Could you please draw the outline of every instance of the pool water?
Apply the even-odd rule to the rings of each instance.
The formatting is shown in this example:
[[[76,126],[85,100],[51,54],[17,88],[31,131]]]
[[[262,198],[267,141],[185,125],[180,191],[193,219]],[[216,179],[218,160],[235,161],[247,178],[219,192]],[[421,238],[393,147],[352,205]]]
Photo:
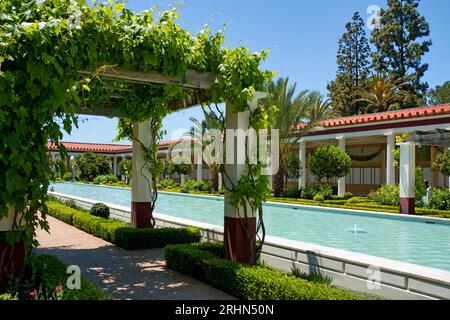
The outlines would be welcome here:
[[[418,221],[401,217],[379,216],[355,212],[346,213],[336,210],[302,207],[291,207],[272,205],[264,205],[264,218],[267,235],[341,249],[450,271],[450,224],[438,223],[431,224],[426,221]],[[223,216],[224,206],[223,199],[217,198],[209,198],[163,193],[159,193],[156,209],[157,213],[223,226]],[[73,183],[53,183],[54,192],[130,207],[131,190]]]

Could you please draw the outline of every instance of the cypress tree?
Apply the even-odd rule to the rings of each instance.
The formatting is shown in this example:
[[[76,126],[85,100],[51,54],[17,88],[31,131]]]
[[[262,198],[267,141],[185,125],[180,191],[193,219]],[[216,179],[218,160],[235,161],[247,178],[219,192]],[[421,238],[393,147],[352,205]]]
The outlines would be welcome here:
[[[369,45],[364,28],[365,23],[357,11],[350,22],[346,24],[346,31],[339,41],[339,46],[337,56],[337,62],[338,68],[335,80],[328,84],[328,88],[333,107],[341,116],[347,116],[359,113],[363,106],[357,102],[358,96],[356,92],[360,89],[364,82],[370,69],[370,50]]]

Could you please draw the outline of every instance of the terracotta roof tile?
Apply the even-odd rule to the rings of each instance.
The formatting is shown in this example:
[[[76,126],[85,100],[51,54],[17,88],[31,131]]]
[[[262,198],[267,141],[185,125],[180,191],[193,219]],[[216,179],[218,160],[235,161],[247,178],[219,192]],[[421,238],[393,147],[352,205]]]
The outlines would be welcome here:
[[[421,107],[417,108],[407,109],[370,114],[366,115],[362,115],[333,119],[322,121],[319,125],[320,127],[329,128],[333,128],[341,126],[375,123],[375,122],[390,121],[394,120],[411,119],[422,117],[436,116],[441,115],[450,115],[450,105],[435,105],[437,106]],[[303,125],[299,125],[298,129],[299,128]]]
[[[132,153],[132,145],[101,144],[91,143],[71,142],[61,142],[69,152],[81,152],[104,153],[109,154]],[[169,140],[160,142],[160,148],[166,148],[174,144],[184,141],[190,141],[187,139],[180,140]],[[53,143],[49,142],[47,144],[47,148],[52,151],[57,151],[57,149]]]

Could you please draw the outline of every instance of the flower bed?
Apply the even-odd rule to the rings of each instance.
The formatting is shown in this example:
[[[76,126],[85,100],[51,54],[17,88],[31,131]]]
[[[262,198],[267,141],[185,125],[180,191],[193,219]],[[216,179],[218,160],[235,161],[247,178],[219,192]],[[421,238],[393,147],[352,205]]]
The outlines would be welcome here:
[[[66,283],[69,275],[67,272],[67,265],[60,261],[56,256],[50,255],[41,255],[37,256],[33,256],[29,259],[24,277],[24,285],[19,289],[11,288],[7,293],[0,295],[0,300],[110,300],[113,298],[106,294],[101,290],[96,288],[91,282],[81,277],[81,289],[68,289]]]
[[[97,217],[77,209],[71,208],[62,204],[54,202],[48,202],[49,214],[50,215],[64,222],[93,235],[115,244],[120,247],[129,250],[138,249],[161,248],[169,244],[178,244],[199,242],[201,238],[200,229],[190,227],[182,228],[158,228],[136,229],[123,222]]]

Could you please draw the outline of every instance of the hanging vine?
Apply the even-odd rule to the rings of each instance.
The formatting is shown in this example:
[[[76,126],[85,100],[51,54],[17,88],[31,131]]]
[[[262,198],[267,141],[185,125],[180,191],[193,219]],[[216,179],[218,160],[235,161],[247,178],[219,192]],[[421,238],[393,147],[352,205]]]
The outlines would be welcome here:
[[[246,236],[249,255],[247,263],[252,263],[258,260],[265,240],[266,233],[264,221],[263,204],[268,196],[270,195],[269,180],[268,176],[262,174],[263,165],[259,160],[256,164],[252,164],[249,159],[249,148],[248,141],[246,138],[245,147],[246,152],[245,155],[245,173],[235,184],[232,180],[226,170],[226,166],[222,165],[218,168],[224,182],[224,187],[229,195],[229,203],[236,208],[240,222]],[[252,112],[248,106],[248,101],[247,108],[250,118],[248,129],[253,129],[257,132],[261,129],[269,128],[274,114],[272,109],[266,110],[263,106]],[[213,116],[218,122],[222,123],[222,129],[225,130],[225,116],[217,104],[213,106],[209,105],[207,112]],[[254,213],[257,215],[256,237],[249,223]],[[224,135],[224,144],[226,147],[226,135]],[[257,136],[257,146],[259,146],[259,136]],[[258,148],[257,152],[258,156],[260,151]],[[226,158],[223,162],[226,163]]]
[[[267,52],[253,53],[242,47],[232,49],[223,47],[224,37],[221,32],[213,32],[209,27],[193,35],[177,25],[178,13],[174,8],[157,15],[153,9],[136,14],[119,1],[98,2],[88,5],[87,0],[2,0],[0,6],[0,220],[14,212],[17,220],[4,237],[10,245],[23,240],[29,250],[36,245],[35,230],[40,227],[48,231],[46,202],[49,183],[54,177],[49,162],[47,142],[51,141],[60,149],[61,161],[65,160],[67,154],[60,143],[64,131],[70,133],[73,126],[77,126],[77,112],[115,107],[122,117],[119,123],[120,136],[135,139],[132,134],[132,123],[153,119],[151,146],[141,145],[145,154],[146,166],[155,178],[161,170],[157,155],[157,140],[162,136],[161,121],[171,111],[169,102],[195,94],[192,90],[182,88],[176,83],[169,85],[145,85],[103,80],[99,75],[107,68],[120,68],[136,71],[155,71],[172,76],[184,75],[188,69],[211,72],[217,76],[214,85],[203,93],[210,103],[230,102],[238,112],[245,110],[255,91],[263,90],[265,82],[273,76],[272,72],[259,70]],[[260,175],[260,165],[248,166],[249,177],[243,177],[231,191],[232,202],[237,206],[247,200],[254,209],[260,208],[267,190],[266,179]],[[157,199],[156,183],[149,181],[153,206]],[[120,92],[126,92],[124,99],[114,99],[110,86]],[[79,71],[90,72],[87,77]],[[245,190],[241,197],[238,190]]]

